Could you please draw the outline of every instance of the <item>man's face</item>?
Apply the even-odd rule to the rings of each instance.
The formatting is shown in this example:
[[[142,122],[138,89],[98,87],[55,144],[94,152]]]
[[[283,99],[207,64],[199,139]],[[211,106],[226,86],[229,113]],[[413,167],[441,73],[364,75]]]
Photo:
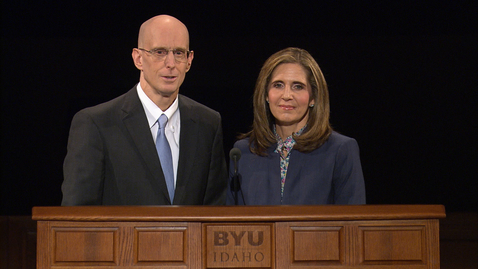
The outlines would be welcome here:
[[[152,26],[145,31],[145,35],[143,40],[142,49],[153,51],[157,49],[163,49],[170,50],[164,59],[160,59],[155,55],[143,50],[139,50],[142,66],[141,85],[144,91],[148,94],[166,96],[174,98],[177,96],[179,89],[185,78],[186,73],[190,68],[193,58],[192,52],[185,62],[180,62],[175,59],[172,49],[180,49],[185,51],[189,50],[189,44],[188,33],[182,28],[168,25],[167,28],[159,24],[157,27]]]

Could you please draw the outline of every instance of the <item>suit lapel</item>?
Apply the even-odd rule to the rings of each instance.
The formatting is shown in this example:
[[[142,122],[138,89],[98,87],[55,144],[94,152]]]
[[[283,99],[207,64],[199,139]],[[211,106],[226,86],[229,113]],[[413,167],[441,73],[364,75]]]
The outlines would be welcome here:
[[[201,156],[196,153],[197,147],[196,147],[198,136],[199,129],[195,114],[191,105],[186,102],[179,94],[179,106],[181,123],[180,144],[180,149],[178,166],[176,187],[175,196],[175,200],[180,204],[184,200],[186,193],[186,187],[188,183],[194,162],[194,156]]]
[[[157,190],[156,193],[161,192],[165,197],[169,197],[167,190],[167,188],[157,152],[153,141],[144,109],[138,96],[136,90],[136,86],[125,95],[125,101],[122,108],[123,113],[122,118],[125,126],[138,150],[138,153],[142,158],[152,175],[151,180],[152,180],[151,184]]]
[[[304,161],[302,159],[302,154],[296,150],[292,150],[291,154],[288,167],[286,176],[284,192],[290,193],[293,189],[297,187],[297,181],[299,181],[301,170],[302,172],[302,166],[304,165]],[[288,199],[291,197],[287,196],[288,197],[284,199]]]
[[[265,191],[268,193],[267,199],[268,197],[269,201],[265,201],[266,203],[271,204],[280,204],[281,194],[281,183],[280,157],[278,153],[274,153],[275,147],[276,149],[277,144],[274,144],[266,150],[268,155],[267,157],[264,157],[268,159],[267,163],[268,165],[268,175],[267,175],[270,180],[268,182],[269,185],[267,186],[268,190]]]

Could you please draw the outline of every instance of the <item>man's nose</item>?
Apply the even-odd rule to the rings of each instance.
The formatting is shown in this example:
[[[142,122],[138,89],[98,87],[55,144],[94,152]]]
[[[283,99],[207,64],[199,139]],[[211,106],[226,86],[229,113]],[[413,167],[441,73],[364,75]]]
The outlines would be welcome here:
[[[172,68],[174,67],[176,62],[175,63],[175,59],[172,51],[168,51],[168,52],[164,60],[167,67]]]

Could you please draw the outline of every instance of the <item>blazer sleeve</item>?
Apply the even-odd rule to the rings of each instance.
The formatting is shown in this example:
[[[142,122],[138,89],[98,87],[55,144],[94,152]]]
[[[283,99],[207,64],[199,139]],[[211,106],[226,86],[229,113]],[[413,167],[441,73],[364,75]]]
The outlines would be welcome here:
[[[99,130],[91,117],[86,110],[82,110],[75,115],[72,121],[68,140],[67,151],[63,166],[64,176],[64,180],[61,187],[63,195],[62,206],[83,205],[97,205],[101,204],[102,198],[102,190],[104,175],[104,153],[103,145]]]
[[[221,116],[219,114],[217,127],[212,146],[211,157],[211,161],[209,167],[208,182],[204,199],[203,204],[206,205],[224,205],[226,201],[226,195],[227,181],[228,177],[223,144],[223,137],[221,120]]]
[[[339,148],[336,157],[333,180],[334,188],[334,204],[366,204],[365,193],[365,187],[363,174],[360,160],[358,144],[355,139],[347,139]]]

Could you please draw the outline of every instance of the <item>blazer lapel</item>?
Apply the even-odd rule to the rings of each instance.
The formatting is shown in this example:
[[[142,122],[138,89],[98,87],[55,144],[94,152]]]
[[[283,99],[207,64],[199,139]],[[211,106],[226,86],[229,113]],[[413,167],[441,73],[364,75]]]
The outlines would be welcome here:
[[[296,150],[292,150],[291,153],[290,159],[287,171],[284,190],[284,201],[286,204],[293,203],[295,202],[288,200],[291,199],[290,194],[294,189],[298,187],[298,186],[297,182],[300,181],[300,176],[302,169],[303,164],[304,166],[304,161],[302,158],[303,155],[299,152]]]
[[[139,155],[141,155],[152,175],[151,180],[152,180],[151,184],[155,187],[156,190],[169,199],[169,196],[163,172],[160,164],[158,155],[153,141],[144,109],[138,96],[136,90],[136,86],[125,95],[125,101],[122,108],[123,114],[122,120],[132,139],[138,150]]]
[[[280,204],[281,196],[281,177],[280,162],[280,158],[279,154],[275,153],[274,151],[277,145],[275,142],[272,146],[267,149],[267,155],[266,159],[262,158],[260,159],[266,160],[268,167],[268,171],[267,175],[268,179],[268,185],[266,190],[258,190],[258,194],[264,196],[263,198],[258,198],[258,200],[262,200],[265,203],[271,205]],[[261,194],[262,192],[267,193],[267,195]]]
[[[190,105],[184,102],[184,100],[179,94],[179,105],[181,125],[180,142],[180,148],[175,195],[175,201],[182,201],[186,193],[186,187],[191,174],[194,161],[192,156],[200,156],[196,154],[197,147],[195,145],[199,143],[197,134],[200,131],[196,117]]]

